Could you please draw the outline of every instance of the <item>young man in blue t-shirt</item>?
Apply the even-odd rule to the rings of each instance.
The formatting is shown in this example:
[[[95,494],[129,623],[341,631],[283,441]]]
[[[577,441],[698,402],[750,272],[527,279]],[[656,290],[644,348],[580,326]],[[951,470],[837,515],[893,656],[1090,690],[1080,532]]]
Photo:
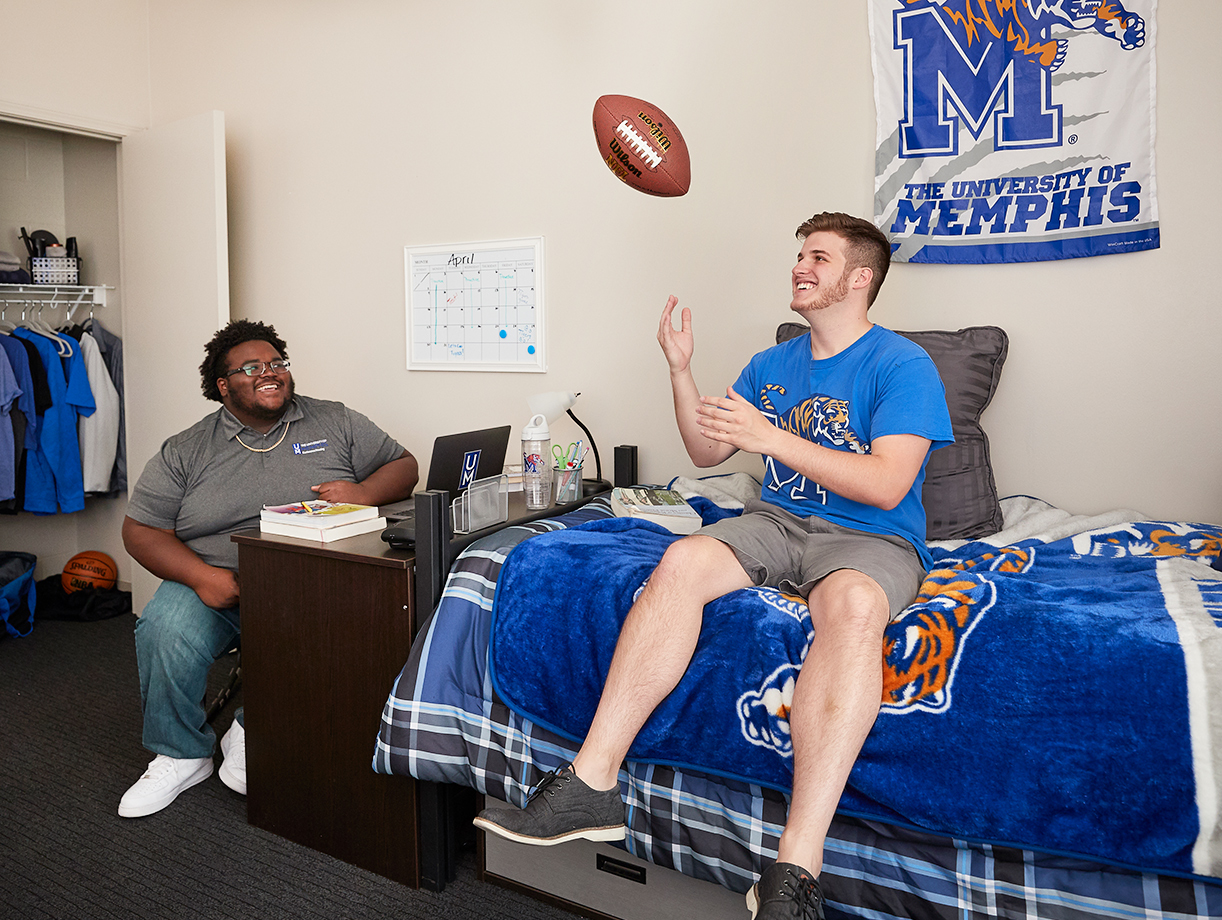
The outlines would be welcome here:
[[[680,330],[673,329],[674,295],[664,305],[658,338],[668,363],[678,426],[689,455],[698,467],[716,466],[740,449],[762,454],[766,473],[759,501],[748,502],[742,516],[720,521],[670,545],[624,622],[594,722],[573,764],[547,776],[524,809],[486,809],[476,824],[518,842],[550,844],[569,839],[622,839],[625,834],[617,771],[639,729],[683,675],[694,652],[706,604],[739,588],[767,584],[808,599],[816,638],[795,688],[789,719],[794,753],[793,794],[775,865],[767,868],[747,898],[754,918],[823,916],[821,891],[815,880],[822,867],[824,838],[855,759],[878,713],[882,692],[882,643],[885,624],[914,599],[929,562],[920,492],[929,453],[954,441],[943,387],[933,362],[920,347],[866,318],[890,265],[890,244],[874,224],[847,215],[822,213],[801,224],[796,234],[802,243],[792,274],[792,309],[808,321],[810,333],[757,354],[723,397],[701,396],[690,369],[693,341],[690,309],[682,309]]]

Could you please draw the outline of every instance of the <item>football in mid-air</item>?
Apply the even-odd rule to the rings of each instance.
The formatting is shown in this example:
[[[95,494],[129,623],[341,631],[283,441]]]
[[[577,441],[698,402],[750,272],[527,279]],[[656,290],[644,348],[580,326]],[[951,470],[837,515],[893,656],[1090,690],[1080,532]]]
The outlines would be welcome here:
[[[676,197],[686,193],[690,185],[690,162],[687,146],[677,126],[662,110],[643,100],[621,95],[603,95],[596,101],[593,113],[593,126],[600,153],[609,169],[624,183],[644,193],[662,197]]]

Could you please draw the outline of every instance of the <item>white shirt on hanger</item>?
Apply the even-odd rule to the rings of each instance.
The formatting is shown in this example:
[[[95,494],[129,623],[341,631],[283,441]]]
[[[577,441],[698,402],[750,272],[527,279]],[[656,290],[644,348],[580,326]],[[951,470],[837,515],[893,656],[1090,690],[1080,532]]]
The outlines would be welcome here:
[[[97,407],[93,415],[78,419],[78,432],[81,448],[84,493],[109,491],[116,454],[119,423],[119,398],[95,339],[87,332],[82,334],[80,344],[88,381]]]

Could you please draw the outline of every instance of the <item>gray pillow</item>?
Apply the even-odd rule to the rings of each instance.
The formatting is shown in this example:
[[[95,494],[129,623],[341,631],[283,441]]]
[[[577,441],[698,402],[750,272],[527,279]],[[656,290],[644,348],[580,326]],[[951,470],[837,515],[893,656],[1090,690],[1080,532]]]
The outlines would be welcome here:
[[[956,443],[933,452],[928,462],[922,496],[927,518],[927,540],[969,539],[997,533],[1004,525],[991,464],[988,439],[978,420],[994,395],[1008,351],[1008,337],[1003,329],[993,326],[976,326],[954,331],[898,332],[924,348],[935,364],[943,381]],[[785,323],[777,328],[777,344],[809,331],[804,323]]]

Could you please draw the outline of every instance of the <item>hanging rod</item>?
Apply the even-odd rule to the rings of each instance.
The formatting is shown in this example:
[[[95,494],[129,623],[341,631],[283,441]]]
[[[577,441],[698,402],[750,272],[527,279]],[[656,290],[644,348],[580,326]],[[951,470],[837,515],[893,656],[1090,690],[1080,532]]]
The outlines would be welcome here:
[[[107,292],[114,290],[114,286],[102,285],[92,285],[0,284],[0,303],[33,306],[53,307],[62,306],[72,307],[85,304],[91,307],[105,307],[107,303]]]

